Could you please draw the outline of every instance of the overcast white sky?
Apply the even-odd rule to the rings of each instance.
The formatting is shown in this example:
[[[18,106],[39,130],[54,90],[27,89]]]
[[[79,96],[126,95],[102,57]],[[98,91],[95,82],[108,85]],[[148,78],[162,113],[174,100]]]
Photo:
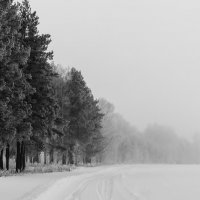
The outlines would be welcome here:
[[[59,0],[55,1],[51,0],[30,0],[32,8],[36,10],[40,18],[40,30],[44,33],[51,33],[53,41],[51,47],[54,51],[55,56],[54,61],[65,66],[73,66],[81,70],[88,84],[96,97],[104,97],[115,104],[117,111],[121,113],[128,121],[142,130],[149,124],[156,123],[170,126],[174,128],[176,132],[185,136],[189,136],[200,130],[200,11],[200,2],[193,0]]]

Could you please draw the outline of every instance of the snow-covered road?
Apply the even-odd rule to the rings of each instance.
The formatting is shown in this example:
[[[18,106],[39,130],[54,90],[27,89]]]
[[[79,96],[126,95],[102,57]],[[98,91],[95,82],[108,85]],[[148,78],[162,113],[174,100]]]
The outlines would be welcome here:
[[[111,166],[88,168],[81,168],[69,173],[58,173],[35,175],[29,175],[17,177],[0,178],[0,196],[1,198],[3,193],[3,200],[31,200],[29,199],[36,200],[200,200],[200,166],[190,165],[187,166],[183,165],[122,165],[120,166]],[[20,185],[24,187],[17,194],[17,189]],[[27,180],[27,185],[25,184]]]

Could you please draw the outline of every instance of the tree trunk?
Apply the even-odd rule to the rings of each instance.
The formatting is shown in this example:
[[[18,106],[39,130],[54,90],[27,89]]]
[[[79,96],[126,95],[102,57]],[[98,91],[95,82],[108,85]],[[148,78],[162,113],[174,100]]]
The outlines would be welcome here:
[[[22,171],[23,165],[23,153],[24,149],[23,151],[24,145],[22,140],[21,144],[20,155],[20,173]]]
[[[85,154],[83,154],[82,159],[83,164],[86,164],[85,158]]]
[[[68,164],[69,164],[73,165],[74,163],[73,150],[73,144],[71,144],[69,145],[68,156]]]
[[[74,152],[73,155],[73,161],[76,166],[77,164],[77,152]]]
[[[62,159],[62,164],[65,165],[66,165],[66,154],[67,153],[63,152]]]
[[[25,145],[24,141],[22,141],[21,146],[21,158],[20,156],[21,160],[20,158],[21,164],[21,168],[20,169],[22,172],[25,168]]]
[[[3,148],[0,153],[0,170],[3,170]]]
[[[23,164],[23,170],[25,170],[26,166],[26,147],[24,143],[24,151]]]
[[[54,163],[54,150],[55,149],[51,148],[50,153],[50,164]]]
[[[25,158],[25,163],[30,163],[30,155],[29,157],[26,153]]]
[[[17,141],[17,149],[16,162],[16,170],[17,174],[19,170],[20,172],[21,166],[21,145],[19,141]]]
[[[47,153],[45,148],[44,150],[44,163],[46,166],[47,162]]]
[[[10,146],[11,145],[7,144],[6,151],[6,169],[9,170],[9,166],[10,152]]]

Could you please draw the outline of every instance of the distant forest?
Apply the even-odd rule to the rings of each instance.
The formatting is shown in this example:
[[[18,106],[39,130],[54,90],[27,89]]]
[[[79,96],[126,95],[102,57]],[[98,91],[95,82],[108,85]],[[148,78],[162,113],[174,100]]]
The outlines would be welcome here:
[[[105,150],[102,154],[102,159],[103,163],[160,163],[179,164],[200,163],[200,138],[198,134],[194,135],[193,139],[190,141],[177,135],[170,127],[163,126],[155,124],[149,126],[142,132],[138,130],[127,122],[120,114],[116,113],[112,104],[103,99],[102,98],[99,102],[100,107],[104,115],[102,122],[102,128],[101,132],[106,141],[109,141],[109,145],[107,145]]]
[[[150,126],[142,133],[125,121],[119,114],[115,113],[113,105],[104,99],[96,100],[90,89],[87,85],[81,72],[74,68],[66,68],[56,64],[53,61],[53,52],[48,51],[48,47],[51,42],[51,36],[48,34],[41,34],[38,29],[39,19],[36,12],[31,10],[28,0],[24,0],[21,4],[8,0],[1,0],[0,3],[0,169],[9,169],[9,160],[14,159],[16,163],[16,172],[24,171],[28,160],[34,163],[40,162],[41,151],[44,155],[44,164],[58,162],[64,165],[68,164],[75,165],[94,162],[101,163],[199,163],[200,148],[199,150],[200,139],[196,138],[193,143],[179,137],[169,128],[156,125]],[[55,151],[57,155],[55,162]]]

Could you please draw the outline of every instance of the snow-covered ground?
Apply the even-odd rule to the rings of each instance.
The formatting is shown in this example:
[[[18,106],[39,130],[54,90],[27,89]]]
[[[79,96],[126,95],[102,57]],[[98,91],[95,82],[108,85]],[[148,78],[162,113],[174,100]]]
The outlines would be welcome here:
[[[89,168],[81,168],[77,169],[72,172],[68,172],[45,174],[34,174],[30,175],[0,178],[0,199],[5,200],[200,200],[200,166],[190,165],[119,165],[117,166],[109,166]]]

